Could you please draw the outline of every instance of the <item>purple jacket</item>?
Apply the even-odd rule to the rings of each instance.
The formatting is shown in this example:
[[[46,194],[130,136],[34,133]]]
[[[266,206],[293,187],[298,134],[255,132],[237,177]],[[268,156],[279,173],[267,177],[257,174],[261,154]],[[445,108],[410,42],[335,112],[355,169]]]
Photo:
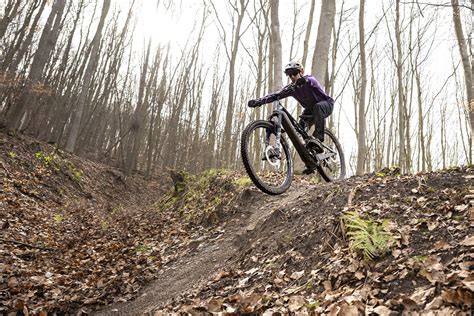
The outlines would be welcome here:
[[[263,97],[259,99],[263,104],[269,103],[274,101],[278,98],[281,99],[290,96],[294,97],[304,108],[309,108],[313,105],[321,101],[326,101],[335,102],[330,96],[326,94],[322,87],[315,77],[311,75],[306,75],[303,77],[307,80],[306,84],[296,86],[294,90],[282,88],[279,92],[273,93]]]

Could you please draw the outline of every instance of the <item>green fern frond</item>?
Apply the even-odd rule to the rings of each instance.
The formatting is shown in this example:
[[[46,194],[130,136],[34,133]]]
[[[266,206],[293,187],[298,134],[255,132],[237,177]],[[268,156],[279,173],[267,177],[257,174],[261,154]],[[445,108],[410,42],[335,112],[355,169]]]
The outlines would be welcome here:
[[[342,217],[347,235],[350,241],[350,249],[354,251],[361,251],[366,259],[371,260],[382,255],[389,249],[394,238],[390,233],[385,230],[389,223],[389,220],[384,220],[381,224],[371,219],[364,219],[356,212],[346,212]]]

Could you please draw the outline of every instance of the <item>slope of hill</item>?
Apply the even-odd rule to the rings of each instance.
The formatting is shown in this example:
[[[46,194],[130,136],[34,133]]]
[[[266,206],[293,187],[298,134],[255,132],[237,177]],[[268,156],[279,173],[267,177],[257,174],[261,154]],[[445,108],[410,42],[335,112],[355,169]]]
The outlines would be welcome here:
[[[413,176],[399,176],[392,170],[327,184],[315,183],[310,177],[297,178],[291,189],[282,196],[268,196],[253,188],[245,175],[213,170],[199,176],[188,176],[175,193],[168,182],[146,181],[138,177],[127,179],[116,169],[79,158],[33,139],[0,134],[0,166],[1,180],[0,203],[0,313],[89,313],[119,315],[172,312],[215,312],[248,313],[281,312],[324,313],[336,315],[373,313],[387,316],[392,312],[428,313],[441,310],[449,314],[467,312],[472,306],[473,270],[474,169],[465,167]],[[362,252],[354,248],[351,236],[358,235],[350,225],[371,231],[364,237],[381,245],[382,250],[365,253],[374,256],[373,260],[364,259]]]
[[[155,310],[159,312],[188,311],[254,313],[295,312],[337,315],[379,314],[384,315],[403,313],[433,315],[436,310],[444,315],[465,314],[472,309],[474,284],[474,224],[473,192],[474,168],[454,168],[443,172],[404,176],[380,174],[316,186],[301,186],[289,194],[282,203],[274,204],[261,203],[261,208],[267,208],[266,214],[247,228],[247,233],[237,239],[239,246],[224,269],[213,275],[203,287],[180,296]],[[394,239],[382,241],[390,248],[372,260],[364,259],[360,252],[351,247],[348,219],[341,220],[341,214],[358,214],[365,219],[365,230],[385,219],[385,229]],[[371,234],[373,243],[377,241],[377,236]]]

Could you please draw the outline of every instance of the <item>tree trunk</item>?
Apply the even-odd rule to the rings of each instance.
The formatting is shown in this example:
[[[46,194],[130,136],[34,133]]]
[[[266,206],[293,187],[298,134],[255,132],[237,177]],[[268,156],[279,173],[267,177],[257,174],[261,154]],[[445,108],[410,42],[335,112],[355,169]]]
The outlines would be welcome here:
[[[106,17],[110,6],[110,0],[104,0],[102,10],[101,17],[94,37],[91,43],[91,52],[83,80],[82,89],[81,93],[79,95],[77,106],[72,118],[71,128],[66,146],[66,150],[73,152],[75,151],[76,142],[78,138],[80,126],[89,91],[91,84],[94,71],[96,69],[100,53],[99,48]]]
[[[464,73],[465,82],[466,86],[466,93],[468,105],[468,110],[470,122],[471,131],[471,135],[474,135],[474,88],[473,84],[474,70],[474,59],[469,55],[467,47],[467,39],[464,37],[461,20],[458,0],[451,0],[453,13],[453,19],[456,36],[461,57]],[[472,161],[472,152],[470,152],[467,161]],[[474,7],[474,1],[471,0],[471,11]],[[472,60],[470,63],[470,58]]]
[[[334,0],[322,0],[320,20],[319,23],[315,50],[312,61],[312,65],[311,69],[312,73],[318,80],[322,84],[324,83],[327,75],[327,66],[328,56],[331,39],[332,31],[334,24],[334,20],[336,9]]]
[[[20,0],[8,0],[8,2],[5,7],[3,16],[1,20],[0,21],[0,40],[3,38],[9,25],[18,13],[18,9],[22,1]]]
[[[365,51],[364,18],[365,0],[360,0],[359,17],[359,38],[360,56],[361,70],[360,87],[359,96],[358,119],[358,151],[356,173],[358,175],[362,175],[364,172],[365,161],[366,155],[366,130],[365,111],[367,76]]]
[[[273,61],[274,74],[273,87],[272,91],[277,91],[283,86],[282,79],[282,53],[280,32],[279,19],[279,0],[270,0],[271,22],[271,28],[272,46],[271,53],[272,51],[274,56]]]
[[[231,154],[230,150],[231,148],[231,140],[233,124],[234,108],[234,101],[235,79],[235,68],[237,59],[237,55],[240,42],[241,34],[241,27],[248,3],[248,0],[239,0],[240,10],[236,9],[237,13],[237,20],[233,28],[234,31],[231,45],[231,49],[229,53],[229,79],[227,101],[227,105],[225,125],[224,132],[224,142],[223,146],[224,152],[224,163],[226,164],[230,162]]]
[[[56,0],[53,5],[49,16],[43,30],[34,58],[32,62],[30,71],[28,75],[28,82],[18,102],[8,117],[6,127],[10,130],[17,130],[20,126],[22,118],[29,109],[30,103],[34,92],[32,91],[35,85],[39,84],[42,80],[43,71],[51,53],[54,50],[59,34],[57,25],[60,23],[66,2],[65,0]]]
[[[315,7],[315,0],[311,0],[311,5],[309,13],[308,21],[306,29],[305,38],[303,44],[303,54],[302,59],[301,61],[303,66],[306,66],[307,57],[308,53],[308,48],[311,31],[312,27],[314,11]]]
[[[400,170],[402,174],[406,172],[406,157],[405,134],[405,99],[403,81],[402,48],[401,39],[400,16],[400,0],[396,0],[396,11],[395,28],[395,32],[397,51],[397,59],[396,64],[398,84],[398,113],[399,150],[399,164]]]

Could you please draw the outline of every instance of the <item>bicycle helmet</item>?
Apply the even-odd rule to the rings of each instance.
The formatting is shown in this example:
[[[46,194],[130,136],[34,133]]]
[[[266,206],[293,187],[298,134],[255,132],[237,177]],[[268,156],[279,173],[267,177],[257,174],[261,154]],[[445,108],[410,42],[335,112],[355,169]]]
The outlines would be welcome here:
[[[291,61],[285,66],[285,70],[284,71],[286,75],[292,75],[296,74],[302,70],[303,68],[303,67],[300,62],[295,61]]]

